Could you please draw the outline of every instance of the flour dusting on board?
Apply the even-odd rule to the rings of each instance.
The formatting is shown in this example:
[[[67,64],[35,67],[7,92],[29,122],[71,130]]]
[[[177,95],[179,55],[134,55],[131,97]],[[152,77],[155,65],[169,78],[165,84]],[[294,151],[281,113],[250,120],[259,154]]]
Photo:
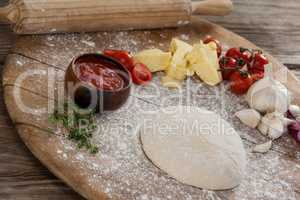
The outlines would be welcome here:
[[[229,85],[222,84],[217,87],[210,87],[203,84],[197,79],[191,78],[186,81],[180,90],[170,90],[159,85],[162,73],[157,73],[149,87],[134,86],[131,96],[126,105],[116,112],[105,114],[98,118],[99,130],[94,136],[94,142],[99,146],[100,151],[96,156],[92,156],[84,151],[78,151],[73,143],[62,137],[59,141],[62,148],[56,151],[58,158],[66,161],[66,165],[80,164],[81,176],[87,177],[90,187],[98,187],[113,199],[160,200],[171,199],[186,200],[201,199],[220,200],[224,196],[230,196],[234,199],[260,199],[275,200],[279,199],[292,200],[298,199],[299,195],[295,193],[297,185],[292,182],[291,174],[300,174],[299,164],[286,159],[285,152],[276,152],[276,145],[294,145],[292,140],[284,136],[281,141],[275,142],[273,150],[263,155],[251,153],[252,145],[267,140],[256,131],[247,127],[234,117],[234,113],[248,107],[243,97],[237,97],[227,90]],[[244,180],[240,186],[232,190],[218,192],[203,190],[183,184],[171,178],[165,173],[153,165],[146,157],[141,148],[138,131],[138,127],[141,121],[147,118],[147,114],[158,112],[159,107],[179,105],[179,104],[203,107],[219,114],[230,123],[231,123],[243,139],[248,155],[248,164]],[[78,54],[101,51],[106,48],[123,49],[134,52],[150,48],[159,47],[166,50],[172,37],[182,38],[192,44],[200,38],[194,31],[179,30],[149,31],[138,32],[134,34],[130,32],[124,32],[85,34],[74,34],[58,36],[47,36],[42,45],[38,53],[33,47],[28,47],[32,54],[46,55],[54,59],[53,65],[65,70],[71,59]],[[159,95],[154,96],[155,87],[159,89]],[[86,168],[90,169],[94,173],[85,173]],[[63,60],[56,52],[63,52]],[[38,36],[31,36],[38,39],[35,41],[39,44]],[[55,45],[46,45],[50,43]]]

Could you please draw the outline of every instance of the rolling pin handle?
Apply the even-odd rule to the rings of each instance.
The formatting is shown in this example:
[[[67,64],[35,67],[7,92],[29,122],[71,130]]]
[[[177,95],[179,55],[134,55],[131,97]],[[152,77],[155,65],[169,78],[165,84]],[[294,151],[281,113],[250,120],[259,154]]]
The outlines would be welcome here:
[[[18,11],[14,5],[8,4],[10,5],[8,5],[4,7],[0,7],[0,22],[7,23],[16,23],[18,16]]]
[[[205,1],[196,2],[192,2],[192,14],[199,15],[204,15],[219,16],[223,16],[229,14],[233,9],[233,4],[231,0],[203,0]]]

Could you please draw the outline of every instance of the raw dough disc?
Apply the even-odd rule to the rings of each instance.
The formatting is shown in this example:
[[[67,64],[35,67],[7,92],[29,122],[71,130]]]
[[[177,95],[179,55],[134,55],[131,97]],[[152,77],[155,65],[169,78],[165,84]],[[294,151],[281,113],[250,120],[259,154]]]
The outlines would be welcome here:
[[[183,183],[205,189],[218,190],[230,189],[235,187],[240,184],[246,164],[246,154],[240,137],[227,121],[224,120],[218,115],[212,112],[195,107],[190,107],[181,106],[177,107],[172,107],[164,108],[158,115],[154,115],[144,121],[140,131],[141,140],[144,151],[149,159],[158,167],[167,173],[172,177]]]

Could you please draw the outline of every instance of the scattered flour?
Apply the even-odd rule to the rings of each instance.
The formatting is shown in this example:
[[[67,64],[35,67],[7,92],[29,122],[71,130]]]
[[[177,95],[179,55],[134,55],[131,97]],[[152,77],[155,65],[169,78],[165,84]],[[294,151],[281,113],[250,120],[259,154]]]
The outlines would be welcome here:
[[[23,63],[19,60],[17,60],[16,63],[18,66],[23,66]]]
[[[234,113],[247,107],[244,98],[235,96],[229,91],[227,84],[222,84],[217,87],[210,87],[203,84],[196,78],[191,78],[184,82],[181,90],[170,90],[160,85],[161,73],[157,73],[149,87],[134,86],[129,101],[118,111],[105,114],[98,118],[99,132],[94,135],[94,141],[100,148],[100,153],[95,156],[91,156],[83,150],[79,151],[73,143],[62,137],[59,141],[62,148],[57,151],[59,157],[65,160],[66,165],[78,164],[81,171],[80,175],[88,177],[88,183],[93,189],[100,188],[112,199],[138,199],[163,200],[167,199],[190,200],[206,199],[213,200],[223,199],[229,196],[233,199],[295,200],[300,196],[295,193],[298,182],[294,184],[295,179],[293,175],[300,174],[299,164],[288,159],[280,153],[272,151],[265,155],[251,154],[251,148],[254,143],[259,143],[266,139],[257,132],[243,125],[234,117]],[[244,180],[241,185],[233,190],[216,192],[203,190],[179,183],[157,168],[146,158],[140,146],[137,128],[140,122],[145,119],[148,113],[156,112],[160,107],[178,105],[177,104],[198,106],[216,112],[233,125],[244,141],[248,154],[249,162]],[[53,65],[60,67],[62,74],[74,56],[86,52],[98,52],[106,48],[123,49],[133,52],[152,47],[167,47],[172,37],[176,37],[191,41],[199,40],[198,34],[186,29],[175,30],[144,31],[136,33],[132,32],[115,32],[108,34],[107,32],[91,34],[72,34],[53,37],[48,35],[46,39],[56,46],[49,49],[46,45],[36,48],[43,36],[32,36],[33,47],[26,47],[35,55],[40,55],[41,59],[50,57],[53,61]],[[274,145],[281,145],[280,141],[286,146],[294,146],[293,141],[287,137],[283,138]],[[300,160],[300,152],[295,152],[295,158]],[[92,173],[87,174],[85,169],[89,169]],[[57,53],[61,53],[64,57],[57,56]],[[153,42],[159,40],[157,45]]]
[[[91,47],[95,47],[95,42],[83,40],[81,42]]]

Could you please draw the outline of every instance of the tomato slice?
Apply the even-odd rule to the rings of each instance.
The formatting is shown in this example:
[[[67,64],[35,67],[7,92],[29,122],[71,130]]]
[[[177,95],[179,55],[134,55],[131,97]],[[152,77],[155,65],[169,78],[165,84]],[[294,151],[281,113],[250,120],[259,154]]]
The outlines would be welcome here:
[[[107,49],[103,51],[104,55],[108,56],[118,61],[125,66],[130,73],[132,71],[134,67],[134,63],[132,58],[129,52],[122,50],[115,50]]]
[[[140,85],[144,85],[148,83],[148,82],[152,80],[152,75],[151,71],[147,68],[147,66],[141,63],[136,63],[132,71],[132,78],[134,83]]]

